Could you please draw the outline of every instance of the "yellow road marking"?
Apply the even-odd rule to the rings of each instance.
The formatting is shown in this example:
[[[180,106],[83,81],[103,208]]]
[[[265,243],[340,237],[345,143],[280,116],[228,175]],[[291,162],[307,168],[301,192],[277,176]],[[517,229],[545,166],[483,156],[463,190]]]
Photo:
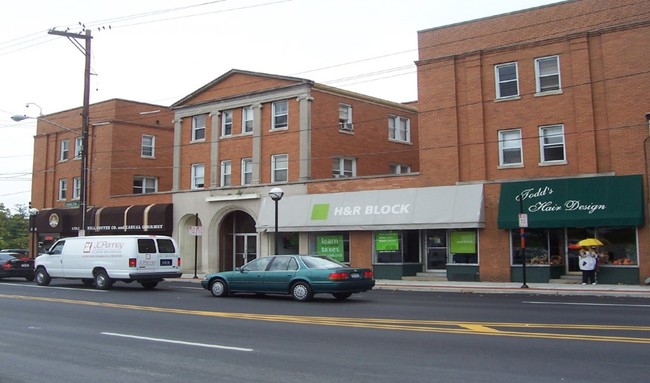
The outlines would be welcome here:
[[[159,307],[97,302],[91,301],[5,294],[0,294],[0,298],[49,302],[119,309],[144,311],[232,319],[239,319],[312,325],[317,325],[384,330],[391,330],[457,334],[548,339],[650,344],[650,337],[596,335],[573,333],[530,332],[525,330],[544,329],[599,332],[608,331],[650,332],[650,326],[591,325],[518,323],[500,322],[472,322],[417,320],[365,318],[350,318],[264,314],[218,312],[212,311],[178,309]]]

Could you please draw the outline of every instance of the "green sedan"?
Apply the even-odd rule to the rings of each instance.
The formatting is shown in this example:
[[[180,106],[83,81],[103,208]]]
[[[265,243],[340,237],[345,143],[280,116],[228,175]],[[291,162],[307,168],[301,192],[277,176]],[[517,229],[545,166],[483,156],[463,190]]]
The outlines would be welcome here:
[[[210,291],[214,297],[223,297],[236,293],[279,294],[291,295],[295,301],[310,301],[315,294],[322,293],[332,294],[336,299],[343,300],[348,298],[354,293],[364,292],[372,289],[375,284],[372,271],[366,268],[353,268],[327,257],[307,255],[278,255],[258,258],[233,271],[215,273],[206,275],[201,282],[203,288]]]

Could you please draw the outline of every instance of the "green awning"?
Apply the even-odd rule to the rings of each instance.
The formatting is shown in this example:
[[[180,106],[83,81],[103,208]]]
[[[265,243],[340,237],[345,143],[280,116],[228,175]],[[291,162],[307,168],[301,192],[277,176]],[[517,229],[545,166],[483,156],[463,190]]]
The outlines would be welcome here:
[[[644,222],[643,183],[641,174],[628,176],[611,176],[503,183],[501,187],[498,221],[498,227],[504,229],[519,228],[519,219],[520,207],[527,214],[528,228],[593,227],[643,226]]]

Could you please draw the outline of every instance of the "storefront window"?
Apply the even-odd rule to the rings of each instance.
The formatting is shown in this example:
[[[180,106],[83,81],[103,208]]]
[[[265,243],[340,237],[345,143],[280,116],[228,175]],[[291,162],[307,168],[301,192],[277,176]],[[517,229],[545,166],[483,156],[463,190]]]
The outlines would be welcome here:
[[[416,229],[411,231],[379,231],[374,233],[374,241],[375,259],[376,263],[418,263],[420,259],[419,254],[419,233]]]
[[[349,232],[319,232],[317,233],[311,233],[309,241],[309,253],[314,254],[328,256],[341,262],[348,263],[350,262],[349,240]]]
[[[563,233],[563,229],[527,229],[524,231],[526,263],[528,265],[550,265],[555,266],[563,264],[564,256]],[[512,258],[512,265],[522,265],[521,238],[519,230],[511,230]]]
[[[567,241],[571,252],[574,256],[570,265],[570,271],[578,271],[577,259],[579,248],[576,244],[581,240],[587,238],[597,238],[603,245],[595,248],[599,255],[599,265],[614,265],[618,266],[631,265],[638,265],[636,233],[636,228],[630,227],[623,227],[615,228],[611,228],[589,228],[567,229]]]
[[[471,231],[452,231],[449,233],[450,251],[448,263],[455,264],[478,264],[477,239],[477,232],[473,230]]]

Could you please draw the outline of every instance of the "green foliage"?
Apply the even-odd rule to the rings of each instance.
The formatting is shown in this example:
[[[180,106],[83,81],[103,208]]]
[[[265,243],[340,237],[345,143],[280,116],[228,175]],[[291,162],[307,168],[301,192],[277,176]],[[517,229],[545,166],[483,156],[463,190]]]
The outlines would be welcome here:
[[[5,207],[3,203],[0,203],[0,249],[9,248],[17,248],[28,249],[29,239],[29,216],[28,207],[24,205],[16,205],[14,213],[11,209]]]

